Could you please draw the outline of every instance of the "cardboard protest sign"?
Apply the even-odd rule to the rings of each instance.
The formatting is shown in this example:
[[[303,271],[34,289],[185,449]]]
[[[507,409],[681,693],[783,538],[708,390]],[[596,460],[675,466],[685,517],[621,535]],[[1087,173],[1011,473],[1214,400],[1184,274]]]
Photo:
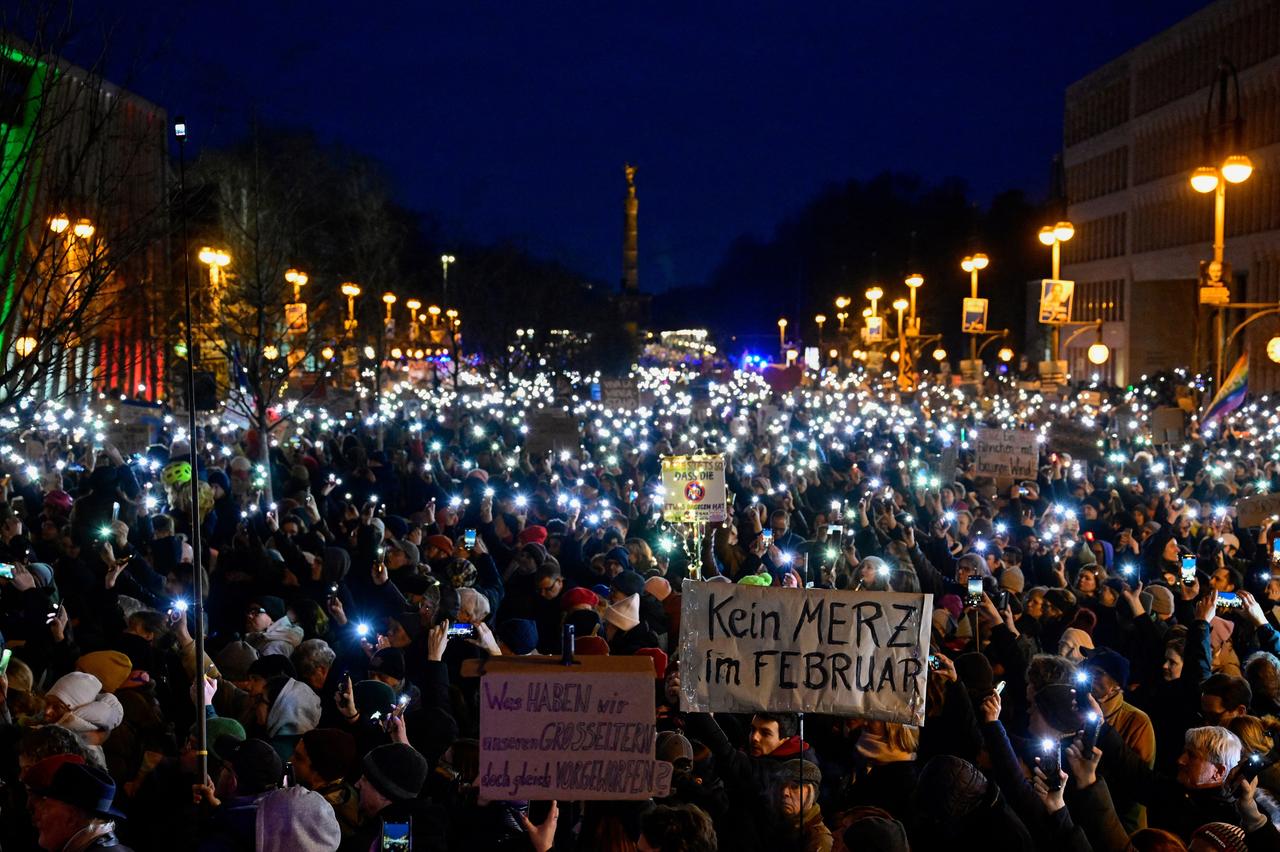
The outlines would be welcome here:
[[[932,595],[730,585],[686,580],[683,585],[681,651],[681,708],[686,711],[747,712],[814,712],[920,725],[924,720],[932,603]]]
[[[661,478],[664,491],[663,517],[670,522],[683,523],[721,522],[727,518],[727,489],[725,477],[725,462],[723,456],[717,455],[702,456],[688,455],[665,457],[661,459]]]
[[[568,799],[645,799],[669,795],[672,764],[654,760],[656,732],[654,700],[654,670],[648,657],[584,657],[565,667],[558,658],[494,658],[484,663],[480,700],[480,796],[496,800]]]
[[[601,379],[599,383],[600,393],[600,401],[606,405],[614,408],[635,409],[641,407],[641,393],[634,379]]]
[[[1269,520],[1272,515],[1280,515],[1280,494],[1265,494],[1246,497],[1239,500],[1236,506],[1238,525],[1242,528],[1263,526]]]
[[[574,415],[557,408],[553,409],[530,410],[526,416],[527,432],[527,450],[533,458],[551,452],[558,452],[568,450],[576,454],[580,443],[580,434],[577,420]]]
[[[1036,478],[1038,470],[1038,454],[1037,433],[1029,430],[1005,430],[997,428],[983,428],[974,438],[976,475],[1008,480]]]

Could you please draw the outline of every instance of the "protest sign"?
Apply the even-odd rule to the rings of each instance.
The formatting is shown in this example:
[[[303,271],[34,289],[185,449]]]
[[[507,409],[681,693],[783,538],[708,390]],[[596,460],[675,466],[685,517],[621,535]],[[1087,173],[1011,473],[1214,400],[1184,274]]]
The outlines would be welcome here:
[[[599,383],[600,393],[600,401],[609,407],[633,410],[641,406],[641,393],[634,379],[601,379]]]
[[[529,410],[525,419],[528,427],[526,448],[531,457],[538,457],[550,452],[570,451],[576,454],[579,447],[580,439],[577,419],[571,414],[560,409]]]
[[[1152,440],[1157,443],[1178,442],[1184,440],[1186,415],[1180,407],[1174,406],[1165,406],[1154,409],[1151,414],[1151,424]]]
[[[1236,505],[1238,526],[1242,528],[1255,527],[1265,525],[1272,515],[1280,515],[1280,494],[1264,494],[1242,498]]]
[[[683,584],[681,650],[681,708],[686,711],[743,712],[815,712],[921,725],[924,719],[932,603],[932,595],[730,585],[687,580]]]
[[[669,794],[672,764],[655,760],[654,670],[648,657],[581,657],[568,667],[557,658],[494,658],[485,662],[480,688],[480,796],[495,800],[569,799],[646,799]]]
[[[1038,459],[1037,433],[1029,430],[1006,430],[995,428],[985,428],[978,432],[974,439],[976,475],[1008,480],[1017,479],[1033,479],[1037,477]]]
[[[699,455],[663,457],[661,461],[661,476],[664,493],[663,515],[666,520],[675,523],[696,523],[721,522],[726,519],[727,495],[724,457],[719,455],[700,456]]]

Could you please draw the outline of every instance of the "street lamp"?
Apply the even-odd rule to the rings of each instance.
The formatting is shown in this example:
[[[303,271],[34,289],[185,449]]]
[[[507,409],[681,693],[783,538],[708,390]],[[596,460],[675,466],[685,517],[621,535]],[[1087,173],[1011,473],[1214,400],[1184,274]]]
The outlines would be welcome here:
[[[432,327],[437,326],[441,312],[441,307],[433,305],[428,308],[428,313],[431,318]]]
[[[845,310],[851,303],[851,298],[844,296],[838,296],[835,300],[834,304],[838,312],[836,316],[839,322],[839,331],[844,331],[844,322],[848,315]]]
[[[386,322],[390,324],[393,320],[392,313],[393,306],[397,301],[397,296],[393,293],[389,291],[383,294],[382,300],[386,306]]]
[[[320,353],[323,359],[330,362],[334,357],[336,353],[335,349],[331,346],[327,345],[322,348]]]
[[[308,283],[309,277],[306,273],[295,268],[291,268],[285,271],[285,280],[293,286],[293,303],[301,302],[301,288]]]
[[[971,292],[971,298],[978,299],[978,273],[989,265],[989,257],[983,253],[975,253],[974,255],[963,257],[961,264],[962,270],[970,274]],[[971,334],[971,361],[977,362],[977,334]]]
[[[932,354],[935,360],[940,363],[946,360],[947,356],[947,351],[943,348],[939,347],[934,350]]]
[[[1253,163],[1243,151],[1243,135],[1244,119],[1241,113],[1239,83],[1235,67],[1224,59],[1218,67],[1206,109],[1202,133],[1203,164],[1191,173],[1190,182],[1193,189],[1202,194],[1215,193],[1212,260],[1202,276],[1198,303],[1214,306],[1215,379],[1219,386],[1222,380],[1223,340],[1223,310],[1230,305],[1229,276],[1224,268],[1225,214],[1226,184],[1241,184],[1253,174]],[[1230,119],[1228,102],[1232,87],[1235,95],[1235,115]],[[1217,104],[1217,122],[1213,123],[1215,93]]]
[[[912,336],[918,336],[919,332],[919,323],[916,314],[916,308],[917,290],[924,284],[924,277],[919,273],[913,272],[904,279],[904,283],[910,288],[910,311],[908,325],[908,334]]]
[[[353,282],[344,282],[340,288],[343,295],[347,297],[348,316],[346,322],[346,329],[349,333],[354,331],[357,327],[357,321],[355,316],[354,301],[362,292],[360,286]]]
[[[1009,363],[1014,357],[1014,351],[1009,347],[1003,347],[996,353],[999,360],[1005,363]]]
[[[1051,277],[1054,281],[1060,279],[1061,244],[1071,239],[1074,235],[1074,227],[1070,221],[1058,221],[1054,226],[1047,225],[1041,228],[1038,235],[1040,242],[1052,249],[1051,258]],[[1056,323],[1050,323],[1050,356],[1052,361],[1056,363],[1060,357],[1060,326]]]
[[[788,320],[785,318],[779,318],[777,324],[779,331],[780,354],[783,354],[785,359],[785,330],[788,324]]]
[[[269,361],[273,361],[278,359],[280,353],[278,347],[272,344],[268,344],[263,348],[262,353],[264,358]]]
[[[878,285],[870,288],[865,292],[865,296],[871,303],[871,316],[877,316],[877,306],[878,302],[884,295],[883,289]]]
[[[409,336],[410,342],[416,342],[419,335],[419,311],[422,306],[421,300],[414,298],[409,298],[405,303],[410,312],[410,327]]]
[[[1110,353],[1109,347],[1104,343],[1099,341],[1090,345],[1086,352],[1087,359],[1094,365],[1101,365],[1109,361]]]
[[[1280,363],[1280,335],[1270,338],[1266,345],[1266,353],[1269,359],[1275,363]]]
[[[907,355],[906,340],[903,328],[903,313],[909,308],[909,301],[904,298],[898,298],[892,302],[892,308],[897,312],[897,328],[898,346],[896,362],[898,367],[898,386],[900,390],[910,390],[911,382]]]
[[[225,267],[229,265],[232,259],[229,253],[223,250],[205,246],[200,249],[197,256],[199,261],[209,267],[209,274],[211,297],[210,301],[211,315],[217,318],[221,313],[221,301],[223,285],[225,280]]]
[[[824,314],[819,313],[815,315],[814,320],[818,327],[818,344],[821,348],[823,339],[823,328],[827,318]]]
[[[90,219],[82,218],[77,220],[72,229],[74,236],[81,239],[90,239],[96,230]]]
[[[447,286],[449,266],[457,260],[452,254],[442,254],[441,258],[442,268],[442,299],[447,302],[448,298]]]
[[[60,213],[50,218],[49,222],[50,230],[56,234],[63,234],[70,226],[70,221],[65,213]]]
[[[29,356],[36,348],[37,344],[36,338],[29,336],[21,336],[15,342],[15,350],[19,356],[24,358]]]

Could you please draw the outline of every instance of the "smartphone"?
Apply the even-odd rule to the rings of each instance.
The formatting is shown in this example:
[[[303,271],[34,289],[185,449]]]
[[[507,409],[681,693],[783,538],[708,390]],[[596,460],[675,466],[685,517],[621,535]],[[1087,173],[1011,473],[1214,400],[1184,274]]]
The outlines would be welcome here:
[[[994,602],[997,609],[1002,610],[1008,609],[1009,603],[1009,591],[1002,589],[997,592]]]
[[[476,634],[476,629],[474,625],[463,623],[456,623],[450,625],[447,630],[447,637],[475,638]]]
[[[381,852],[405,852],[412,849],[412,818],[408,817],[403,821],[383,821],[379,848]]]
[[[1059,743],[1051,738],[1046,738],[1040,741],[1039,754],[1039,765],[1046,778],[1046,785],[1050,791],[1057,791],[1061,788]]]
[[[765,529],[761,532],[767,547],[773,544],[773,531],[770,529]]]
[[[983,602],[983,583],[981,577],[970,577],[967,581],[965,605],[969,607],[973,607],[980,606]]]
[[[1196,581],[1196,558],[1193,556],[1186,556],[1181,559],[1181,576],[1182,582],[1186,585],[1190,585]]]
[[[1101,727],[1102,719],[1099,714],[1093,711],[1089,711],[1086,716],[1083,732],[1083,756],[1087,758],[1091,754],[1093,749],[1096,745]]]
[[[839,524],[828,524],[827,531],[828,537],[833,537],[842,538],[844,533],[844,526]]]
[[[1273,562],[1280,562],[1280,537],[1279,537],[1272,541],[1272,552],[1271,557]]]
[[[5,674],[10,663],[12,655],[11,649],[6,648],[2,651],[0,651],[0,675]]]
[[[1001,695],[1006,685],[1006,681],[1002,680],[996,684],[994,690],[996,695]]]
[[[468,549],[474,548],[477,540],[477,531],[473,528],[469,528],[465,530],[464,537],[464,546]]]
[[[1217,607],[1220,609],[1229,609],[1240,608],[1243,606],[1243,602],[1235,592],[1218,592],[1217,599]]]
[[[0,563],[0,578],[7,579],[12,579],[15,571],[15,565],[8,563]]]
[[[294,785],[294,768],[291,761],[284,761],[283,770],[280,787],[287,788]]]
[[[928,665],[931,670],[938,670],[941,666],[941,661],[938,655],[932,653],[928,658]]]
[[[1274,752],[1266,753],[1254,752],[1240,762],[1238,769],[1239,777],[1244,780],[1251,781],[1257,778],[1260,773],[1275,762]]]

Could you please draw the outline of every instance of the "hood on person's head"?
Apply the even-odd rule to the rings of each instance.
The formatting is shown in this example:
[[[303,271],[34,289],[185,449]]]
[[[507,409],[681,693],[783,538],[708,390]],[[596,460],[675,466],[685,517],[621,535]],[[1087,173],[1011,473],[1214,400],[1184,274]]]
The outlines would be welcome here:
[[[271,704],[267,720],[268,737],[290,737],[299,736],[319,725],[321,706],[319,695],[308,685],[296,679],[288,678],[284,682]]]
[[[384,520],[385,529],[389,532],[393,539],[400,540],[404,538],[408,531],[408,523],[406,519],[397,515],[387,515]]]
[[[301,786],[292,786],[270,792],[257,801],[255,820],[255,852],[330,852],[338,848],[343,838],[334,808],[321,794]]]
[[[886,812],[881,812],[882,815],[871,815],[855,818],[847,827],[842,837],[846,849],[851,850],[869,849],[878,852],[911,852],[904,825]],[[877,809],[865,808],[860,810],[868,811]]]
[[[323,580],[327,583],[334,583],[342,581],[350,570],[350,555],[345,549],[337,547],[325,547],[321,555]]]
[[[208,470],[206,478],[207,483],[212,487],[221,487],[225,495],[231,493],[231,484],[229,476],[223,471],[217,468]]]
[[[369,669],[371,674],[375,672],[398,682],[404,679],[406,675],[406,663],[403,651],[399,648],[388,648],[379,649],[370,660]]]
[[[268,654],[260,657],[250,664],[247,670],[247,677],[258,677],[269,681],[277,677],[284,676],[296,679],[296,671],[289,657],[281,654]]]
[[[615,562],[619,564],[623,572],[629,571],[631,568],[629,552],[625,547],[619,546],[608,550],[605,554],[605,562]]]
[[[945,826],[956,826],[967,816],[982,807],[988,799],[990,783],[981,771],[967,761],[952,755],[943,755],[933,757],[922,769],[912,796],[916,813],[928,821]]]

